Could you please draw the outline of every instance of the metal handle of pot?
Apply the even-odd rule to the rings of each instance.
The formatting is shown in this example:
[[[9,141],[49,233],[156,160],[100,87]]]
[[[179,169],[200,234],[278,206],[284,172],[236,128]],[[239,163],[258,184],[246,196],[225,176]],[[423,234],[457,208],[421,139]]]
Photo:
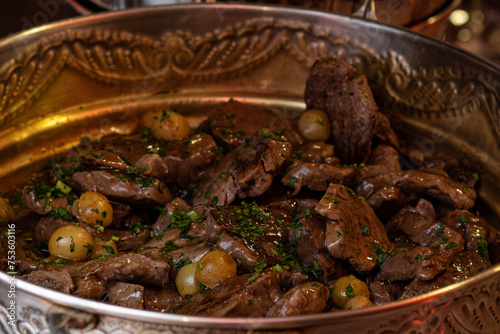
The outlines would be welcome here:
[[[72,329],[77,329],[83,332],[87,332],[93,330],[96,326],[98,322],[97,316],[83,311],[56,305],[52,305],[46,314],[46,320],[49,327],[50,333],[61,334],[69,334]]]

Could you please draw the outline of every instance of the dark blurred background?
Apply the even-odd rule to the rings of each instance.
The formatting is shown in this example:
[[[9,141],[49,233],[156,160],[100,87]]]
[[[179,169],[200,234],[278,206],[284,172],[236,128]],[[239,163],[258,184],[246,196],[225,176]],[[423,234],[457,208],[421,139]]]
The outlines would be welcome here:
[[[111,8],[118,9],[128,6],[147,5],[162,3],[214,2],[216,0],[2,0],[0,4],[0,38],[48,23],[68,18],[91,14]],[[462,0],[460,4],[447,13],[444,31],[432,37],[444,40],[479,55],[490,59],[500,64],[500,0]],[[324,10],[339,11],[339,7],[345,9],[347,2],[351,3],[356,0],[328,0],[324,1],[306,0],[275,0],[267,2],[280,3],[286,3],[309,8],[313,7]],[[382,6],[384,0],[375,0],[375,6]],[[425,3],[437,3],[438,0],[419,0]],[[418,0],[405,1],[410,4],[419,3]],[[250,0],[246,2],[266,2]],[[414,27],[417,25],[407,25],[407,27]]]

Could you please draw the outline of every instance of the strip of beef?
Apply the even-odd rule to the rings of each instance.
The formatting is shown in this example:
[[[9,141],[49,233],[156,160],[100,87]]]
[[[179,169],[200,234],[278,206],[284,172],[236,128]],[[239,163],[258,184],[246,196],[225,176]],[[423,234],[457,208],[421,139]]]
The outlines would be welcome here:
[[[190,211],[181,211],[187,209],[182,206],[171,207],[172,211],[159,219],[168,219],[170,223],[163,225],[166,226],[161,232],[156,231],[156,236],[143,246],[145,247],[160,248],[165,254],[180,248],[191,246],[204,242],[210,239],[215,239],[221,233],[221,229],[219,225],[215,224],[209,208],[205,206],[198,206],[188,209]]]
[[[312,272],[316,278],[324,282],[328,282],[346,274],[347,270],[342,261],[331,256],[326,246],[325,237],[326,226],[325,219],[314,212],[314,206],[310,209],[302,209],[299,217],[292,222],[289,232],[289,243],[293,248],[298,259],[302,265],[308,267],[308,271]]]
[[[98,192],[105,196],[119,201],[135,205],[152,206],[159,205],[164,205],[172,200],[172,195],[170,191],[163,182],[153,179],[138,177],[132,179],[130,175],[117,172],[101,170],[77,172],[72,176],[72,180],[79,191],[93,191]]]
[[[259,132],[265,129],[269,129],[273,133],[280,133],[290,142],[295,146],[303,141],[283,113],[279,110],[239,102],[231,100],[231,101],[214,106],[208,112],[208,124],[217,142],[227,150],[230,151],[243,144]]]
[[[400,211],[403,212],[411,212],[416,213],[422,216],[430,222],[434,222],[436,219],[436,213],[433,204],[425,199],[420,198],[415,206],[412,206],[408,205]]]
[[[296,195],[304,187],[316,191],[326,191],[330,183],[343,184],[351,184],[356,169],[349,167],[338,167],[323,163],[316,163],[304,162],[296,160],[292,164],[287,170],[281,181],[283,185],[290,186],[294,189],[292,195]]]
[[[475,190],[451,179],[443,176],[418,170],[403,171],[390,173],[386,173],[363,180],[358,187],[358,193],[367,198],[377,191],[386,187],[397,187],[408,194],[417,196],[426,195],[453,206],[454,208],[467,210],[473,207],[475,202],[476,196]]]
[[[368,273],[377,266],[377,261],[383,253],[391,252],[394,246],[388,239],[385,228],[368,204],[357,196],[353,191],[346,187],[341,185],[331,184],[316,208],[316,212],[329,219],[326,226],[326,233],[325,237],[327,248],[334,257],[348,260],[353,266],[355,270],[361,273]]]
[[[370,283],[369,288],[371,295],[371,299],[374,305],[381,305],[397,300],[401,296],[403,292],[405,287],[403,282],[379,282],[375,281],[375,282]]]
[[[410,200],[400,188],[396,187],[387,187],[377,191],[365,200],[368,204],[374,211],[380,219],[384,220],[389,217],[396,213]]]
[[[74,290],[74,286],[73,281],[71,277],[68,272],[62,271],[54,271],[38,270],[22,276],[21,278],[31,283],[47,288],[55,290],[61,292],[70,294]]]
[[[130,251],[136,249],[147,241],[150,236],[150,228],[148,216],[141,212],[133,212],[123,220],[121,229],[110,227],[105,228],[103,232],[99,233],[99,237],[104,240],[112,239],[119,239],[115,241],[120,251]]]
[[[150,257],[135,253],[121,253],[114,256],[108,257],[106,261],[99,259],[88,261],[70,270],[70,274],[74,281],[76,287],[74,294],[78,296],[90,298],[101,297],[105,292],[106,285],[112,280],[124,281],[136,283],[143,283],[161,286],[165,286],[169,281],[169,276],[168,274],[170,267],[166,262],[149,258]]]
[[[339,166],[340,164],[339,159],[334,156],[334,149],[333,145],[322,142],[313,142],[311,143],[307,143],[299,147],[294,153],[297,158],[301,161],[305,162],[318,163],[325,163],[330,165]]]
[[[383,266],[375,278],[376,280],[388,282],[399,281],[406,281],[417,277],[423,281],[428,281],[433,279],[438,275],[446,271],[448,263],[442,261],[438,253],[431,248],[426,246],[417,246],[415,247],[399,248],[392,254],[389,255]]]
[[[144,287],[140,285],[121,282],[113,282],[108,284],[107,291],[107,296],[106,301],[111,304],[135,309],[144,309]]]
[[[385,165],[390,172],[397,172],[401,170],[399,158],[399,153],[394,147],[387,145],[379,145],[374,148],[369,161],[370,165]]]
[[[281,293],[281,272],[276,273],[271,270],[267,270],[259,273],[255,279],[249,280],[254,274],[247,274],[227,279],[214,287],[214,288],[192,297],[189,301],[184,303],[177,313],[189,315],[221,317],[262,317],[268,312],[270,308],[278,299]]]
[[[305,100],[308,109],[316,108],[325,111],[329,116],[332,126],[332,143],[341,162],[347,164],[365,162],[370,156],[373,137],[377,126],[377,116],[378,108],[374,100],[365,76],[357,77],[355,68],[341,60],[333,58],[324,58],[316,61],[307,79],[305,93]]]
[[[387,224],[392,228],[395,228],[400,230],[408,236],[415,244],[431,247],[436,252],[435,256],[430,258],[441,263],[446,268],[464,248],[464,238],[457,232],[447,227],[443,223],[437,222],[430,222],[424,217],[414,212],[403,211],[396,216],[393,221]]]
[[[490,262],[475,252],[461,252],[453,262],[448,270],[443,274],[430,281],[423,281],[417,278],[414,279],[406,288],[400,299],[406,299],[445,287],[462,281],[485,270],[491,266]]]
[[[199,181],[202,175],[210,166],[214,164],[219,157],[220,149],[216,144],[212,136],[205,134],[194,134],[184,140],[174,142],[170,145],[164,148],[165,152],[163,158],[168,167],[169,172],[167,181],[175,183],[184,188],[193,183]]]
[[[169,285],[162,287],[146,285],[144,289],[144,308],[147,310],[160,312],[165,313],[172,313],[175,306],[182,304],[183,299],[178,292],[175,286]]]
[[[327,305],[327,301],[330,295],[329,289],[323,284],[316,282],[307,282],[294,287],[289,290],[281,296],[277,302],[273,304],[266,315],[268,317],[280,317],[309,314],[320,313],[324,311]]]
[[[183,199],[176,197],[171,202],[167,203],[161,211],[155,223],[150,228],[155,232],[156,236],[170,226],[171,222],[170,218],[175,211],[186,212],[190,211],[190,207]]]
[[[256,145],[248,144],[244,144],[223,157],[217,165],[209,169],[203,180],[195,189],[193,199],[193,204],[229,205],[238,196],[240,199],[248,197],[254,197],[262,195],[271,185],[274,177],[283,166],[287,158],[291,152],[291,144],[280,137],[267,132],[256,139]]]
[[[489,259],[489,254],[488,249],[497,250],[500,245],[500,232],[491,225],[487,223],[485,219],[475,215],[465,210],[456,210],[450,212],[439,221],[449,228],[461,234],[465,240],[465,250],[468,251],[477,252],[486,259]]]
[[[47,198],[45,197],[47,193],[46,191],[38,190],[33,186],[27,186],[23,188],[23,189],[21,198],[24,206],[31,211],[41,215],[45,215],[51,212],[57,213],[61,207],[62,208],[72,215],[73,213],[72,205],[74,200],[77,199],[77,196],[71,196],[57,197],[57,198],[52,195],[49,198],[49,203],[46,203]]]
[[[212,212],[215,219],[215,223],[221,226],[224,231],[214,241],[218,249],[228,252],[234,258],[241,263],[240,269],[243,273],[252,271],[257,260],[264,259],[270,264],[284,263],[283,254],[288,237],[288,230],[295,216],[295,212],[291,207],[279,203],[270,205],[266,207],[261,207],[254,203],[248,203],[242,202],[240,206],[229,206],[217,208]]]
[[[80,155],[81,163],[81,168],[86,169],[106,169],[121,170],[125,170],[132,167],[130,162],[125,162],[116,152],[104,149],[95,148],[84,152]]]

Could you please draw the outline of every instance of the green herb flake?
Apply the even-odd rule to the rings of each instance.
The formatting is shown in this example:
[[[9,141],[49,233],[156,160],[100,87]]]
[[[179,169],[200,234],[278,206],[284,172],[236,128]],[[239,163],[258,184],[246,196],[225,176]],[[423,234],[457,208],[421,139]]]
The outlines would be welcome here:
[[[370,227],[367,225],[362,225],[361,227],[361,231],[363,236],[366,236],[370,234]]]
[[[105,245],[102,246],[102,247],[106,252],[106,253],[110,255],[114,255],[115,254],[114,247]]]
[[[70,248],[70,252],[74,252],[75,250],[75,245],[74,241],[73,236],[70,236],[71,240]]]
[[[349,299],[351,299],[355,297],[354,289],[353,288],[351,284],[349,284],[346,288],[346,294]]]
[[[485,258],[488,258],[488,249],[487,244],[483,237],[478,237],[477,240],[478,251],[481,256]]]

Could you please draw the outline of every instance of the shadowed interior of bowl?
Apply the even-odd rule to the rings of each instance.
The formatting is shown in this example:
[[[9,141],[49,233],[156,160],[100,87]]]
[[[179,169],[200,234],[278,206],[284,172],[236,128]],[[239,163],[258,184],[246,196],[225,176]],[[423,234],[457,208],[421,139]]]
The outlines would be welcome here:
[[[314,61],[320,56],[334,56],[345,59],[367,77],[381,110],[389,116],[396,131],[407,138],[411,152],[407,163],[417,164],[423,156],[444,152],[455,155],[478,172],[480,201],[476,209],[499,229],[500,205],[495,196],[500,189],[498,160],[500,156],[497,106],[500,71],[494,65],[446,45],[411,32],[367,21],[323,12],[261,6],[225,5],[185,5],[140,9],[99,15],[53,24],[0,41],[0,92],[2,99],[0,114],[0,157],[0,192],[9,192],[57,153],[70,149],[83,136],[97,138],[112,132],[128,133],[137,128],[140,115],[149,110],[170,107],[175,108],[188,117],[191,127],[199,125],[205,117],[199,106],[235,99],[240,101],[281,108],[292,118],[306,108],[303,99],[305,80]],[[158,314],[119,308],[55,293],[52,300],[56,304],[101,314],[182,325],[186,323],[224,328],[295,328],[303,326],[304,319],[318,326],[339,322],[351,325],[361,319],[379,319],[383,315],[409,311],[430,303],[446,303],[478,282],[498,275],[499,265],[469,280],[408,300],[350,313],[321,314],[287,319],[214,319]],[[29,294],[44,298],[47,293],[45,289],[20,281],[19,288]],[[0,279],[5,283],[9,276],[0,273]]]

